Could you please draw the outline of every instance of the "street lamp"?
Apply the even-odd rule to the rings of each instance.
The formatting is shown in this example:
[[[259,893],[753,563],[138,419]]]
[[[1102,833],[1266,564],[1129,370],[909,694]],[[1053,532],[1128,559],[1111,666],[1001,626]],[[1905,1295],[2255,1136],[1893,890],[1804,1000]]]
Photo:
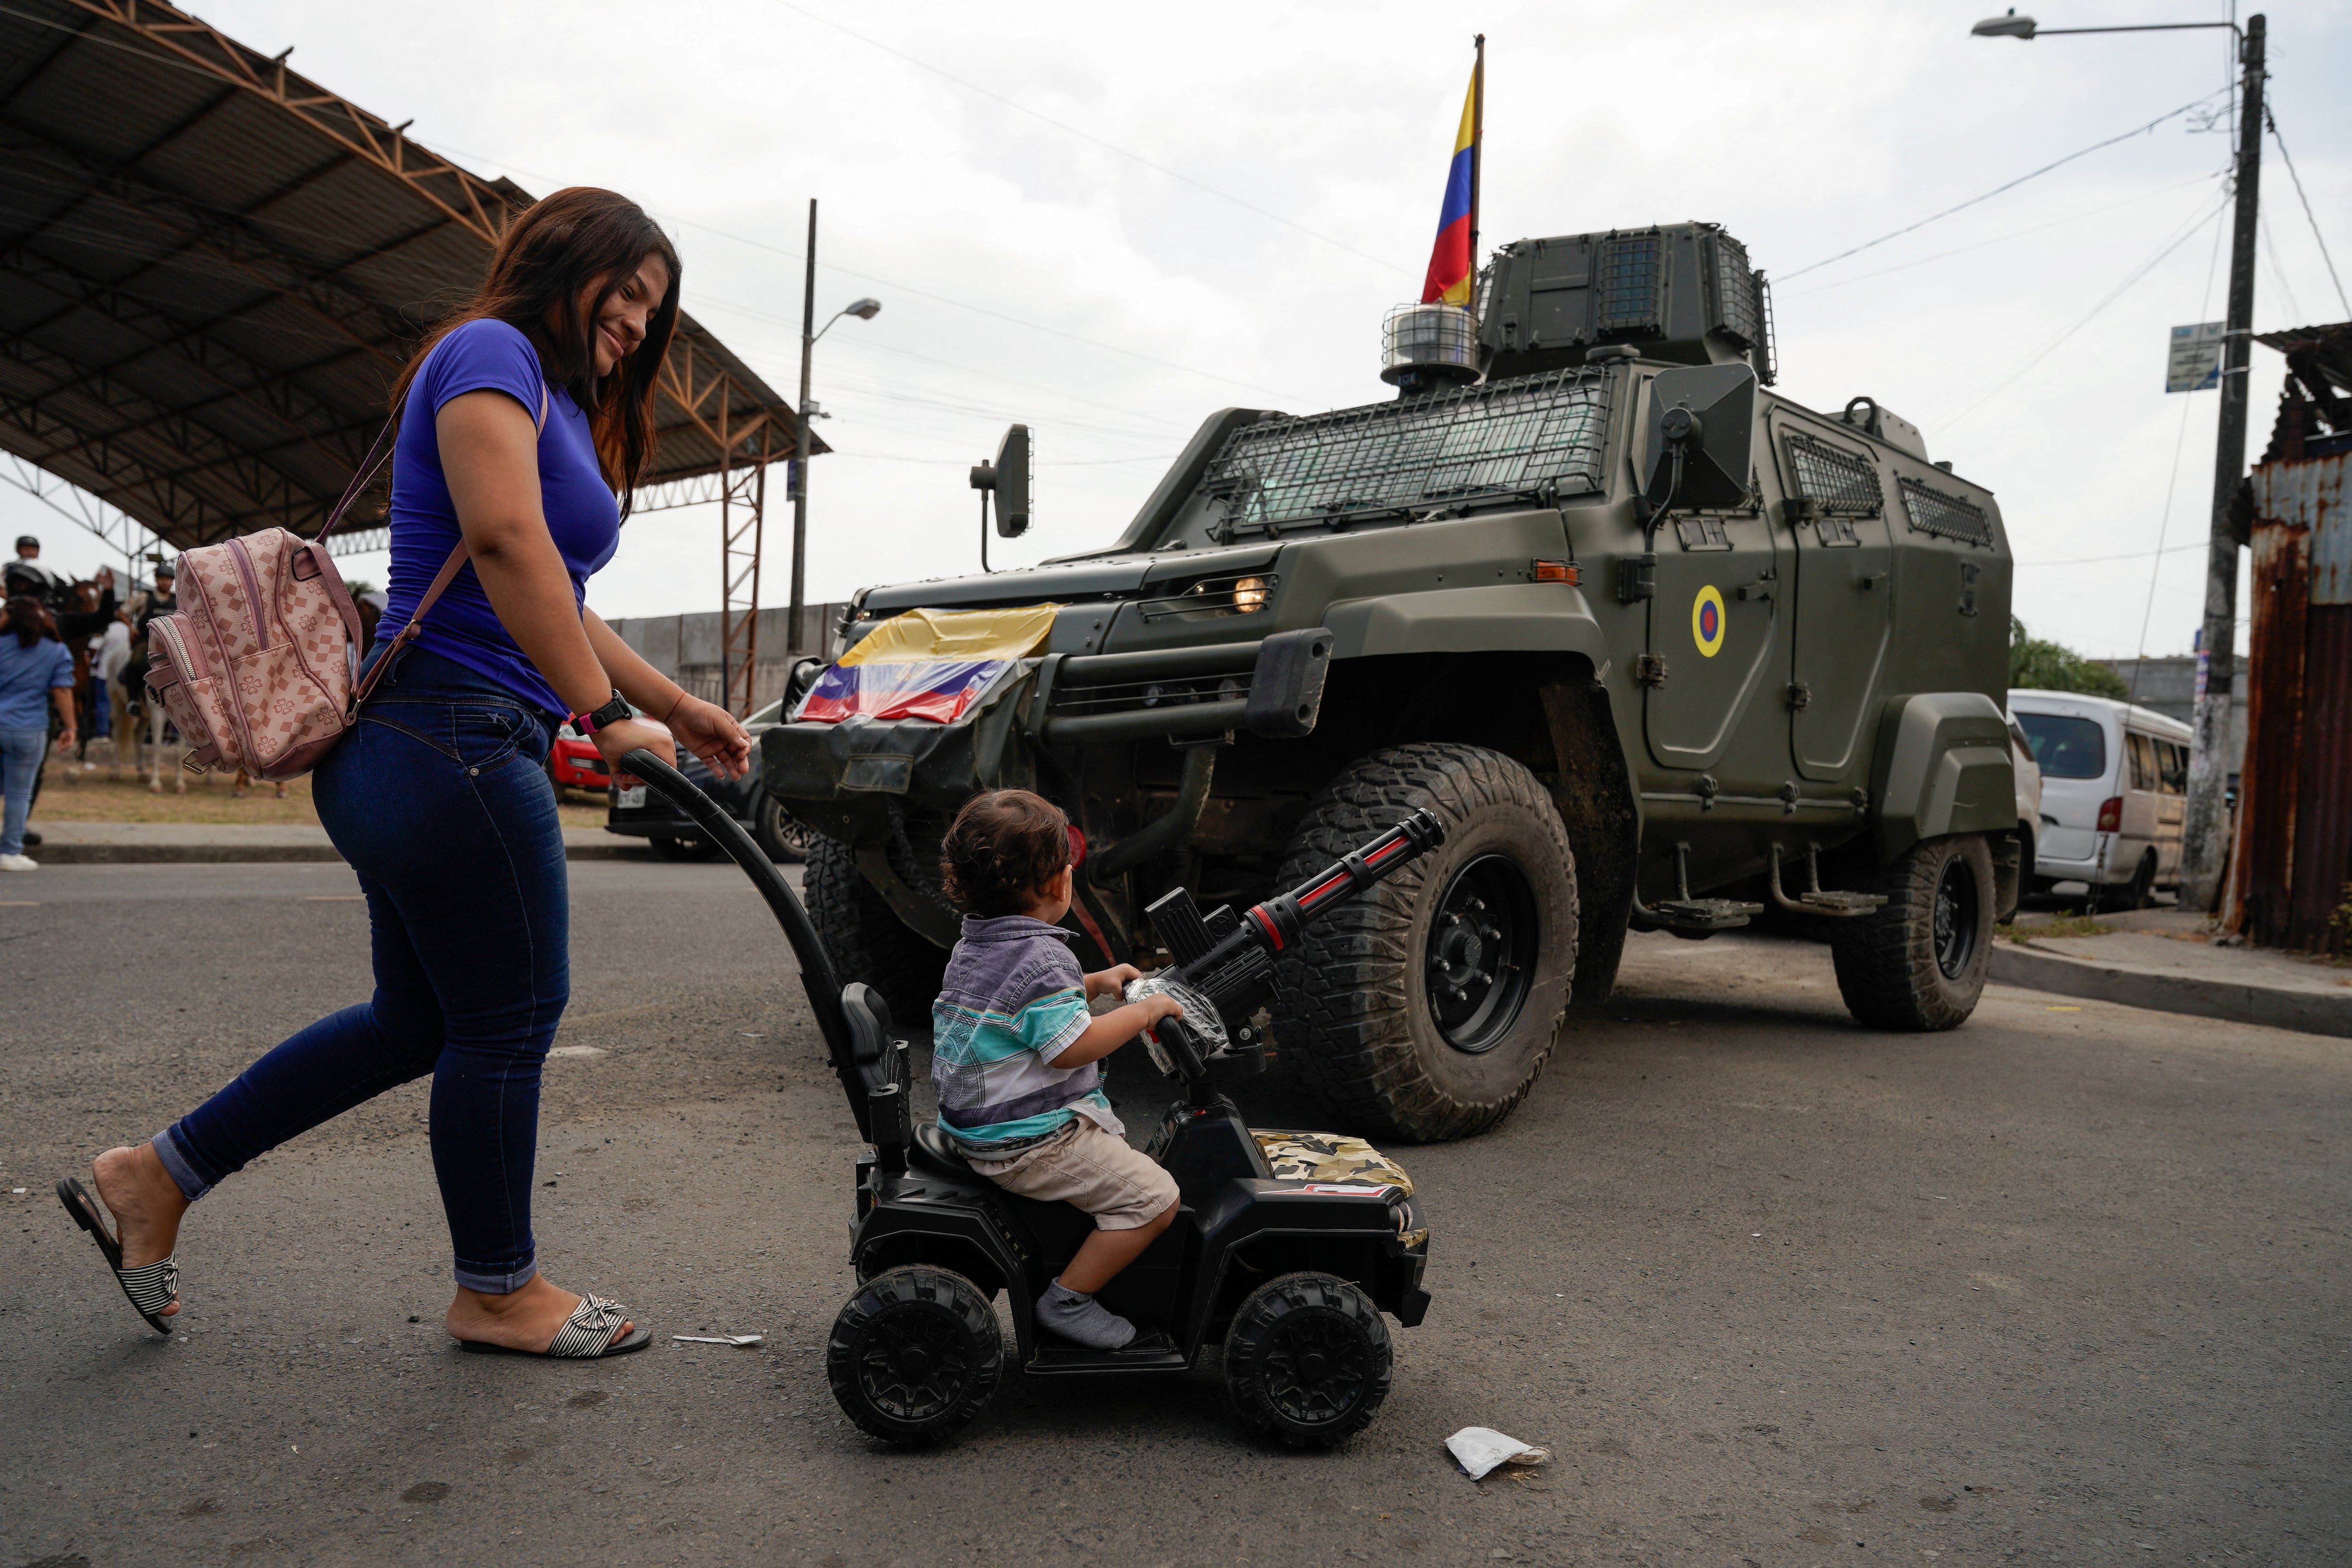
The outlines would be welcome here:
[[[2229,760],[2226,754],[2234,674],[2234,622],[2239,548],[2232,513],[2243,476],[2249,415],[2248,376],[2253,298],[2266,29],[2263,15],[2250,16],[2242,33],[2232,21],[2048,29],[2014,12],[1976,23],[1972,35],[2032,41],[2039,36],[2229,28],[2240,37],[2242,112],[2237,157],[2231,252],[2204,613],[2200,641],[2191,762],[2185,819],[2180,897],[2184,906],[2210,909],[2216,902],[2228,847],[2221,829]]]
[[[809,205],[809,223],[804,279],[803,324],[793,491],[793,518],[788,638],[794,653],[803,650],[804,570],[807,498],[813,419],[825,416],[811,399],[812,354],[816,341],[845,316],[869,320],[882,308],[878,299],[862,297],[834,314],[821,329],[814,327],[814,315],[817,235],[817,201],[812,197]]]

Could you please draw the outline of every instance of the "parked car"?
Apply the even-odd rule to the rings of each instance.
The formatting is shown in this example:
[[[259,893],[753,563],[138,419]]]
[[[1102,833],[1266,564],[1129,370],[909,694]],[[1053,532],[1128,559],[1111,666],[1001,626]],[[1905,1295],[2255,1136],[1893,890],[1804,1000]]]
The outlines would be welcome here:
[[[804,861],[814,832],[779,800],[761,789],[758,768],[739,781],[720,779],[704,762],[680,750],[678,768],[691,782],[736,817],[774,862]],[[666,800],[639,782],[611,791],[606,831],[646,838],[658,855],[674,860],[709,859],[719,853],[719,846]],[[756,745],[759,735],[778,722],[783,704],[777,702],[755,712],[744,722]]]
[[[2126,703],[2074,693],[2021,690],[2011,692],[2010,707],[2031,746],[2042,782],[2034,866],[2036,892],[2073,880],[2088,883],[2094,907],[2143,908],[2155,891],[2178,889],[2191,730],[2175,719]]]
[[[2014,918],[2025,887],[2035,873],[2037,849],[2042,834],[2042,779],[2039,767],[2034,759],[2031,740],[2012,712],[2006,716],[2012,744],[2018,822],[2019,858],[2025,873],[2017,878],[1996,918],[2004,925]]]
[[[560,797],[565,789],[604,790],[610,784],[609,768],[592,741],[580,736],[569,722],[558,727],[546,764],[547,772]]]

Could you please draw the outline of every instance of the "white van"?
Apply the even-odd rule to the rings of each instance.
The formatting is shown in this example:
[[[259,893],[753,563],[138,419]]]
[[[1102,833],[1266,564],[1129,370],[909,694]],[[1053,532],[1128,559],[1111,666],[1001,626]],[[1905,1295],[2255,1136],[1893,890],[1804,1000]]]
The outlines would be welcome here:
[[[2042,777],[2041,829],[2035,846],[2035,888],[2043,892],[2061,881],[2088,883],[2098,903],[2113,907],[2142,907],[2157,888],[2177,889],[2179,876],[2191,729],[2175,719],[2133,705],[2073,693],[2013,689],[2008,705],[2032,747]]]

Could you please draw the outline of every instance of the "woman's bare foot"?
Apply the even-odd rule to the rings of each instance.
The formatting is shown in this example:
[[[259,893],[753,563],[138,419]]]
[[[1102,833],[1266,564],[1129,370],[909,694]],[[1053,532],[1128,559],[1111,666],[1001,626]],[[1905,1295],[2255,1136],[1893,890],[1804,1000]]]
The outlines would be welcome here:
[[[100,1198],[113,1218],[124,1269],[135,1268],[168,1258],[175,1251],[178,1228],[190,1204],[162,1163],[151,1143],[109,1150],[92,1161],[93,1184]],[[180,1309],[177,1300],[159,1311],[162,1317],[174,1316]]]
[[[544,1352],[583,1299],[579,1295],[556,1288],[542,1276],[536,1276],[516,1291],[502,1294],[486,1294],[460,1287],[446,1315],[446,1329],[455,1339],[497,1344],[530,1353]],[[616,1342],[634,1332],[635,1322],[626,1321],[612,1337]]]

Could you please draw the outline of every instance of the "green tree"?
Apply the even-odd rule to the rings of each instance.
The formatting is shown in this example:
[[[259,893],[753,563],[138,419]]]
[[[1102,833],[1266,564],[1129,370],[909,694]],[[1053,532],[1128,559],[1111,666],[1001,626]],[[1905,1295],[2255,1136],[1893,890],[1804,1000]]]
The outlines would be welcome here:
[[[2112,668],[2053,642],[2032,637],[2022,622],[2012,615],[2011,625],[2009,683],[2010,687],[2073,692],[2128,701],[2130,688]]]

